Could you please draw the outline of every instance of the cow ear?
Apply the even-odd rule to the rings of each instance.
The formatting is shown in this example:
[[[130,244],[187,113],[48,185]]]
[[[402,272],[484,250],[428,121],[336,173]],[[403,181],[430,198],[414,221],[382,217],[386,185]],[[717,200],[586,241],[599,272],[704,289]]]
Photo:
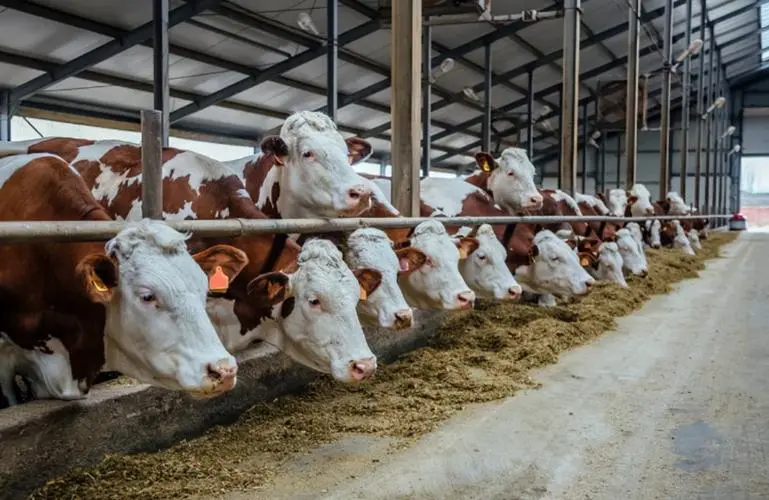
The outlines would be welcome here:
[[[380,271],[370,268],[362,268],[353,270],[353,273],[358,281],[360,289],[360,300],[366,301],[369,295],[375,291],[381,283],[382,276]]]
[[[528,254],[529,258],[529,263],[532,264],[535,262],[539,254],[539,250],[537,245],[533,244],[529,250]]]
[[[350,166],[367,159],[372,155],[373,149],[370,143],[362,138],[356,137],[352,137],[345,140],[348,148],[348,159]]]
[[[583,242],[583,247],[585,251],[591,251],[595,248],[600,244],[600,241],[594,238],[590,238],[588,239],[584,239]]]
[[[460,259],[465,259],[475,251],[479,246],[479,242],[476,238],[470,237],[464,237],[454,241],[457,247],[458,247],[460,255]]]
[[[630,205],[638,201],[638,196],[630,195],[628,195],[627,203]]]
[[[567,240],[563,240],[573,249],[576,249],[578,245],[578,244],[575,240],[569,239],[565,239]]]
[[[595,194],[595,196],[596,198],[605,203],[606,203],[606,199],[604,194],[603,192],[599,192]]]
[[[407,238],[393,243],[393,248],[396,250],[410,247],[411,243],[410,239],[408,238]]]
[[[270,272],[261,275],[253,279],[247,286],[247,294],[270,306],[277,304],[289,298],[291,294],[290,285],[290,276],[281,272]]]
[[[411,247],[405,247],[407,248],[402,248],[395,251],[397,257],[399,261],[399,274],[412,272],[422,267],[427,260],[427,256],[421,250]]]
[[[76,268],[76,274],[80,280],[85,291],[91,301],[97,303],[105,304],[110,302],[113,296],[114,290],[117,286],[118,282],[118,265],[114,260],[103,254],[91,254],[82,259],[78,264]]]
[[[193,258],[207,275],[209,283],[209,292],[214,292],[223,293],[227,291],[229,285],[248,263],[248,257],[244,252],[234,247],[227,245],[222,244],[215,245],[193,255]]]
[[[275,135],[271,135],[264,138],[261,143],[260,148],[265,154],[272,154],[274,157],[275,164],[279,166],[284,166],[286,158],[288,157],[289,151],[288,147],[284,140],[279,136]]]
[[[579,255],[580,262],[580,266],[584,267],[588,267],[592,264],[594,260],[594,256],[591,253],[587,252],[581,252]]]
[[[494,170],[497,166],[495,161],[491,154],[484,152],[480,152],[475,155],[476,162],[480,170],[484,172],[489,173]]]

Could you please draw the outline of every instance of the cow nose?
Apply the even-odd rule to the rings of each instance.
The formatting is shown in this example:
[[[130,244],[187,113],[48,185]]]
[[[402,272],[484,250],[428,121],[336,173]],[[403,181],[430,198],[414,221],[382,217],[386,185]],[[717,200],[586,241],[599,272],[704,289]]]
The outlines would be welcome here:
[[[648,215],[654,215],[654,211],[653,208],[647,208],[646,210],[645,208],[645,213]]]
[[[592,288],[595,282],[595,281],[591,279],[592,280],[585,281],[584,284],[587,291],[589,292]]]
[[[375,372],[377,367],[376,357],[372,357],[355,360],[350,362],[350,373],[352,378],[356,381],[361,381],[372,376]]]
[[[397,329],[403,329],[408,328],[412,325],[413,317],[413,313],[411,309],[403,309],[395,313],[395,325]]]
[[[641,272],[640,276],[645,278],[646,277],[648,276],[648,271],[647,269],[643,269]]]
[[[472,308],[474,302],[475,296],[474,292],[470,291],[464,291],[457,294],[457,304],[458,308],[467,309]]]
[[[508,289],[509,298],[513,300],[518,300],[520,297],[522,293],[522,288],[519,286],[513,286]]]
[[[217,363],[208,363],[206,377],[213,387],[213,392],[224,392],[230,390],[236,386],[238,366],[233,358],[218,361]]]
[[[354,186],[348,190],[348,203],[353,206],[366,200],[371,194],[371,190],[363,185],[357,185],[359,186]]]

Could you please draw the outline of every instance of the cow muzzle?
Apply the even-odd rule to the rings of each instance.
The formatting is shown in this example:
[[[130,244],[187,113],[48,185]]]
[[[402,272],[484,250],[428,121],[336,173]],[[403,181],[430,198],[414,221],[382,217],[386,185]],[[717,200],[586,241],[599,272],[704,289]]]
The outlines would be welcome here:
[[[349,374],[351,379],[355,381],[361,381],[371,377],[375,373],[377,366],[376,357],[370,357],[351,361],[349,365]]]

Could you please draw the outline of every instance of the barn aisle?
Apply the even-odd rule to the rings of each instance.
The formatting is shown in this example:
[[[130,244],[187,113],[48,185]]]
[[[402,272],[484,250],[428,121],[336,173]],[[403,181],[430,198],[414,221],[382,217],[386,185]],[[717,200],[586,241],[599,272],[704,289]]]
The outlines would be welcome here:
[[[406,450],[389,450],[386,442],[356,439],[325,447],[292,467],[293,471],[258,495],[265,498],[421,498],[578,499],[769,498],[769,425],[769,393],[765,387],[769,376],[769,310],[769,268],[764,261],[769,252],[769,233],[743,233],[738,241],[723,250],[727,258],[711,261],[699,280],[686,281],[672,294],[655,298],[636,314],[621,320],[618,331],[565,355],[560,362],[534,374],[544,386],[500,403],[473,407]],[[238,493],[228,498],[249,497]]]

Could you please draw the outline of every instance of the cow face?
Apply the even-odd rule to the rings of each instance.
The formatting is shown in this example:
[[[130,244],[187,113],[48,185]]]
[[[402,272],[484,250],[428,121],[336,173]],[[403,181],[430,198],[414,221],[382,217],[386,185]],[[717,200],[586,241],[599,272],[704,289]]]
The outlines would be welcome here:
[[[630,222],[625,225],[625,230],[626,228],[637,242],[640,248],[643,249],[644,247],[644,242],[643,233],[640,226],[637,222]]]
[[[627,194],[628,196],[628,205],[630,209],[631,216],[638,217],[654,215],[654,209],[651,200],[651,195],[647,188],[642,184],[635,184]]]
[[[674,232],[673,243],[673,247],[680,249],[687,255],[696,255],[690,243],[689,239],[684,231],[680,221],[676,220],[672,220],[670,224]]]
[[[644,222],[648,237],[648,242],[651,247],[656,249],[661,247],[661,232],[662,226],[660,221],[655,219],[651,221],[647,220]]]
[[[381,274],[376,269],[364,268],[356,269],[357,278],[344,262],[341,253],[331,242],[321,239],[311,239],[304,244],[298,259],[298,268],[294,273],[272,272],[256,277],[248,286],[249,295],[260,302],[274,305],[271,320],[274,324],[264,340],[277,347],[294,360],[323,373],[330,373],[334,379],[343,382],[353,382],[365,379],[373,375],[377,368],[376,358],[369,348],[356,312],[358,300],[365,300],[380,286]]]
[[[515,280],[506,263],[507,253],[490,225],[484,223],[478,229],[474,236],[478,243],[478,248],[467,257],[459,261],[459,269],[463,278],[470,288],[480,297],[499,300],[519,300],[522,291],[520,286]]]
[[[525,150],[521,148],[510,147],[503,151],[500,158],[496,160],[488,153],[478,153],[475,158],[481,171],[489,175],[487,183],[488,189],[492,192],[495,202],[506,211],[513,213],[523,210],[541,210],[543,202],[543,197],[538,191],[534,182],[535,169],[528,157]]]
[[[623,274],[623,262],[617,243],[613,242],[603,242],[600,246],[595,275],[598,279],[610,282],[615,283],[624,288],[629,287]]]
[[[86,291],[92,301],[104,304],[106,308],[105,355],[107,367],[147,383],[172,390],[182,390],[198,396],[216,395],[232,389],[236,382],[237,364],[219,340],[205,309],[209,282],[201,266],[206,270],[215,286],[225,286],[247,262],[245,255],[237,249],[224,246],[209,250],[196,257],[200,264],[187,252],[184,236],[161,222],[145,220],[130,225],[106,244],[106,254],[93,254],[86,257],[78,264],[77,270]]]
[[[669,192],[667,196],[666,201],[669,206],[667,213],[674,215],[688,215],[690,211],[688,206],[679,193],[675,192]]]
[[[468,287],[458,269],[459,259],[464,259],[477,249],[478,241],[474,238],[465,238],[455,241],[450,237],[441,223],[436,220],[428,220],[417,226],[411,238],[395,245],[400,248],[410,247],[420,250],[428,259],[417,271],[399,275],[399,283],[406,299],[412,307],[451,310],[472,308],[476,294]]]
[[[619,253],[622,259],[622,267],[634,275],[645,277],[648,273],[648,266],[642,243],[633,235],[629,229],[623,228],[616,232],[616,241]],[[638,230],[640,235],[640,228]]]
[[[580,264],[580,260],[576,252],[564,241],[548,230],[543,230],[535,234],[532,246],[529,251],[530,261],[528,265],[517,267],[515,276],[518,281],[524,285],[524,290],[528,288],[536,293],[550,294],[559,297],[566,298],[577,295],[581,296],[589,293],[595,281]]]
[[[371,187],[363,182],[349,164],[371,155],[371,146],[365,140],[356,138],[345,141],[330,118],[322,113],[307,111],[302,111],[288,117],[281,128],[280,136],[267,136],[260,145],[264,153],[273,155],[275,164],[279,170],[280,197],[278,201],[278,209],[283,217],[288,218],[356,216],[370,207]]]
[[[608,200],[606,200],[606,205],[609,211],[609,214],[614,216],[621,217],[625,215],[626,208],[629,202],[628,193],[623,189],[610,189],[608,196]]]
[[[402,329],[412,326],[413,314],[398,285],[398,274],[413,272],[422,267],[427,259],[424,253],[414,248],[405,248],[395,252],[391,241],[383,231],[373,228],[365,228],[354,231],[348,238],[344,258],[349,267],[354,270],[366,268],[376,269],[381,275],[381,281],[377,289],[367,295],[367,299],[358,303],[357,310],[362,320],[366,323],[386,328]]]
[[[692,248],[696,251],[702,249],[702,247],[698,232],[698,231],[694,229],[690,229],[686,234]]]

